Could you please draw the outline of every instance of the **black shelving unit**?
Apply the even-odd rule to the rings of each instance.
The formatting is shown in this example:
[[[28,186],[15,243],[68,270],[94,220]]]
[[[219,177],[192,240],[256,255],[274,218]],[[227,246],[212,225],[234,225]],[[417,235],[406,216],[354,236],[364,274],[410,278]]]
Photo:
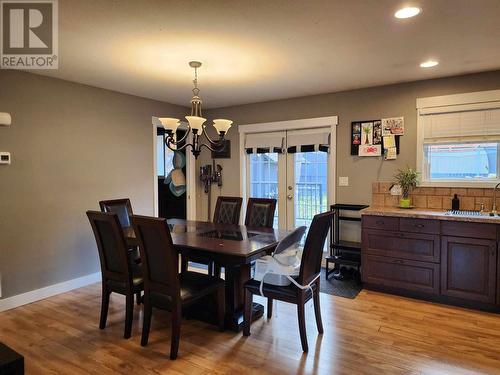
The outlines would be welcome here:
[[[362,217],[343,216],[342,211],[359,211],[369,206],[367,205],[345,204],[335,204],[330,206],[331,210],[336,211],[331,224],[329,254],[326,258],[326,271],[325,276],[328,279],[332,272],[335,278],[341,278],[340,267],[343,265],[356,267],[359,273],[361,263],[361,243],[359,242],[347,241],[341,240],[340,231],[340,222],[343,221],[360,222]],[[330,263],[336,264],[330,271],[329,267]]]

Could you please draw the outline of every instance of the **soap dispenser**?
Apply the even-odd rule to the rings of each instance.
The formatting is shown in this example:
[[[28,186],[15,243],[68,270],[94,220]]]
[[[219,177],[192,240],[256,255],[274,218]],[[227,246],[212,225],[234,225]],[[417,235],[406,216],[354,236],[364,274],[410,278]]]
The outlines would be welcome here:
[[[457,195],[458,194],[454,194],[454,198],[452,200],[452,210],[459,210],[460,208],[460,201]]]

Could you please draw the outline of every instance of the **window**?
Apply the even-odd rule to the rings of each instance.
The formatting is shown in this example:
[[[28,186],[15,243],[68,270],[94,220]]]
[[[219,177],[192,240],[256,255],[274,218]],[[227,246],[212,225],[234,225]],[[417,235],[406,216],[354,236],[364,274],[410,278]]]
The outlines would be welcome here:
[[[494,181],[499,178],[497,174],[498,156],[498,142],[489,142],[485,143],[460,143],[446,144],[424,145],[425,158],[428,162],[428,179],[432,181],[445,180],[485,181]]]
[[[500,181],[499,171],[500,161],[500,89],[487,92],[453,95],[441,97],[417,99],[418,117],[417,167],[420,171],[423,185],[434,185],[445,184],[453,186],[472,186],[489,185]]]

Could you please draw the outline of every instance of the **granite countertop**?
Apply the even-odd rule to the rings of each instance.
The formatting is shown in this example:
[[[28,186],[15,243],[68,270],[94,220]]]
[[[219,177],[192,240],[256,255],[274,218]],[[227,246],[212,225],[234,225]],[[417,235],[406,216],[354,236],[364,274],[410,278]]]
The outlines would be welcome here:
[[[442,210],[424,209],[415,208],[409,209],[403,209],[395,207],[380,207],[372,206],[374,207],[369,207],[360,211],[362,215],[383,216],[404,217],[408,218],[429,219],[452,221],[473,222],[487,223],[500,224],[500,217],[498,216],[493,217],[488,215],[488,213],[478,216],[446,215],[446,211]]]

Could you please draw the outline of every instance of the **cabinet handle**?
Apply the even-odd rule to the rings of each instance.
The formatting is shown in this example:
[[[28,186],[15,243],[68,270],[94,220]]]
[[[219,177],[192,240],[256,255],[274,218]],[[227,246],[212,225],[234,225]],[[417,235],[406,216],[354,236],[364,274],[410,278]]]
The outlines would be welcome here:
[[[415,224],[415,227],[419,228],[423,228],[426,226],[423,224]]]
[[[379,225],[383,225],[384,223],[385,222],[380,220],[375,222],[377,223],[375,224]]]
[[[404,264],[404,261],[402,260],[397,259],[393,261],[395,262],[393,263]]]

